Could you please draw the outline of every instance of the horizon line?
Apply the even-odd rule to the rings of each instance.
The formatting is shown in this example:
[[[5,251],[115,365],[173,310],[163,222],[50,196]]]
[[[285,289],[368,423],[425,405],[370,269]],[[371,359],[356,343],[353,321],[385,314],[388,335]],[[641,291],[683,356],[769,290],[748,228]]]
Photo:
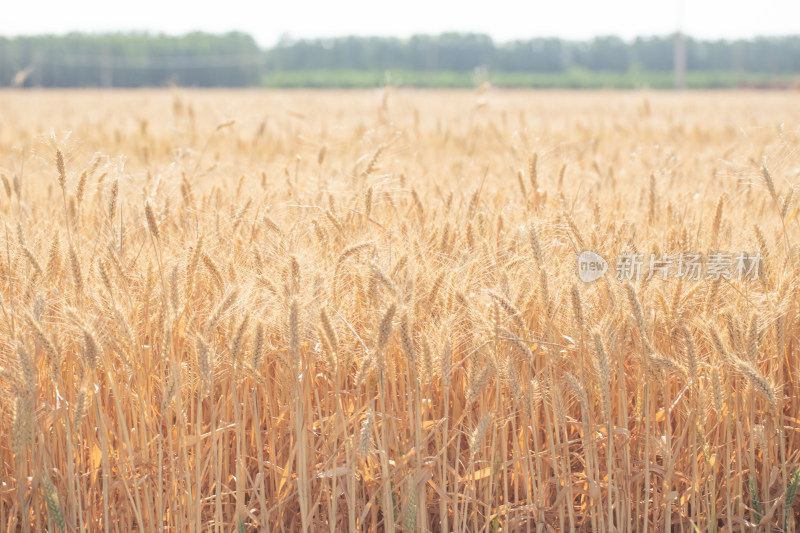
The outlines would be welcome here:
[[[679,34],[688,39],[697,41],[731,43],[743,41],[749,42],[761,40],[796,38],[800,37],[800,32],[780,34],[761,34],[737,37],[701,37],[676,30],[668,33],[641,34],[631,37],[624,37],[614,33],[599,33],[590,37],[580,38],[565,37],[556,35],[536,35],[506,39],[497,39],[487,32],[471,31],[445,31],[433,33],[413,33],[409,35],[365,34],[358,33],[312,36],[293,36],[288,33],[283,34],[271,45],[263,44],[250,32],[234,29],[222,31],[193,30],[182,32],[171,32],[159,30],[73,30],[65,32],[54,32],[7,34],[0,34],[0,39],[12,40],[30,38],[60,38],[73,36],[98,37],[118,36],[127,37],[141,36],[152,37],[168,37],[179,38],[197,34],[215,36],[238,34],[249,37],[262,49],[276,48],[283,45],[306,41],[334,41],[352,38],[361,39],[379,39],[405,41],[418,37],[440,37],[448,35],[486,37],[495,45],[501,45],[537,40],[556,40],[575,43],[591,42],[600,39],[615,38],[629,44],[641,39],[672,38]]]

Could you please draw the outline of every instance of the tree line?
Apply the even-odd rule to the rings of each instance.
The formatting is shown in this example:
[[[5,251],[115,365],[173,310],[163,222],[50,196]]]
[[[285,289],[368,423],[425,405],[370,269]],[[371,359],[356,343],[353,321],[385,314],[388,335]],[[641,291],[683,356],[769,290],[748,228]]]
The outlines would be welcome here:
[[[131,87],[177,85],[208,87],[220,86],[229,87],[253,86],[260,83],[265,64],[265,53],[249,35],[234,32],[223,35],[215,35],[197,32],[177,37],[145,34],[118,34],[96,35],[74,33],[62,36],[43,36],[0,38],[0,85],[11,85],[53,87]]]
[[[261,85],[273,74],[307,71],[365,71],[468,72],[481,68],[491,72],[561,73],[577,68],[592,72],[622,73],[629,72],[667,72],[673,69],[675,36],[643,37],[628,41],[611,36],[584,41],[572,41],[555,38],[534,38],[497,44],[487,35],[450,33],[438,35],[418,35],[410,38],[356,37],[293,40],[286,37],[273,47],[262,49],[251,36],[237,32],[215,35],[197,32],[181,36],[134,34],[85,34],[0,38],[0,85],[55,87],[126,87],[178,85],[204,87],[240,87]],[[800,74],[800,35],[734,41],[685,39],[687,71],[711,71],[787,75]]]

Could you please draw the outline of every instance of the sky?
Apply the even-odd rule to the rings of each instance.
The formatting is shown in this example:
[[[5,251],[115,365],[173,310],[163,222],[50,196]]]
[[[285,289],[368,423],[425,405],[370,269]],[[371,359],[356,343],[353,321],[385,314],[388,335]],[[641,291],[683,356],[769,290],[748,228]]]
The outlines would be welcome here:
[[[417,33],[436,34],[449,31],[485,33],[498,42],[544,36],[581,40],[600,35],[617,35],[627,39],[641,36],[670,34],[680,26],[687,35],[707,39],[747,38],[759,35],[800,34],[800,3],[796,0],[761,0],[757,2],[730,0],[544,0],[408,0],[388,2],[377,0],[231,0],[209,3],[210,9],[197,0],[141,0],[122,2],[103,0],[26,0],[13,3],[0,18],[0,35],[62,34],[73,31],[88,32],[146,31],[153,33],[180,34],[196,30],[217,33],[236,30],[250,34],[263,46],[272,46],[283,36],[302,38],[366,35],[407,37]]]

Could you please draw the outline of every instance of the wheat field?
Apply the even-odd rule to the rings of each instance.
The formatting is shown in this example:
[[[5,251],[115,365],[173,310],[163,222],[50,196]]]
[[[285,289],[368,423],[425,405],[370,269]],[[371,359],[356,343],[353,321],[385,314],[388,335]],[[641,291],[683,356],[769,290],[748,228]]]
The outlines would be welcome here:
[[[515,92],[483,87],[476,91],[258,92],[172,90],[0,92],[0,241],[0,531],[449,531],[460,532],[621,531],[798,531],[800,473],[800,224],[796,189],[800,184],[800,101],[791,93]],[[703,271],[694,278],[659,268],[647,258],[675,258],[698,253]],[[748,253],[750,277],[710,275],[724,254]],[[577,257],[587,249],[608,261],[608,271],[596,281],[582,281]],[[622,257],[642,257],[641,273],[619,269]]]

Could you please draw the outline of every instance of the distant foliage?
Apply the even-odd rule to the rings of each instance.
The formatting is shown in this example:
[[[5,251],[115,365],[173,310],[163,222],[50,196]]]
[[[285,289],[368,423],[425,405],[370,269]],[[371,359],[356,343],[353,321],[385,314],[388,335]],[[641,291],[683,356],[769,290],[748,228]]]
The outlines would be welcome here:
[[[493,73],[530,73],[553,74],[578,71],[593,73],[668,73],[673,69],[674,36],[649,37],[626,41],[614,36],[606,36],[583,42],[541,37],[496,44],[488,35],[451,33],[436,35],[417,35],[407,39],[376,37],[350,37],[300,40],[283,39],[272,48],[260,48],[251,36],[234,32],[223,35],[192,33],[178,37],[144,34],[68,35],[0,38],[0,86],[85,87],[129,87],[174,85],[199,87],[272,85],[270,77],[283,79],[288,72],[350,72],[349,85],[362,86],[352,73],[380,73],[386,71],[468,73],[484,68]],[[690,72],[705,72],[784,76],[800,73],[800,35],[732,41],[686,40],[687,67]],[[320,85],[306,76],[302,80],[302,85]],[[332,85],[327,75],[320,84]],[[571,85],[562,79],[557,85]]]
[[[418,35],[408,39],[369,37],[362,38],[352,37],[295,41],[285,40],[266,52],[270,70],[351,69],[362,70],[385,69],[470,71],[481,65],[502,72],[562,72],[572,67],[583,67],[593,71],[625,72],[637,69],[649,71],[669,71],[673,69],[674,36],[641,37],[629,42],[613,36],[598,37],[593,40],[582,42],[542,37],[496,44],[487,35],[446,33],[439,36]],[[800,73],[800,36],[730,41],[705,41],[688,38],[686,42],[688,70],[740,71],[758,73]]]
[[[0,85],[11,85],[57,87],[130,87],[175,85],[205,87],[223,86],[228,87],[256,85],[260,79],[264,53],[250,36],[240,33],[217,35],[191,33],[178,37],[137,34],[43,36],[0,39]]]

